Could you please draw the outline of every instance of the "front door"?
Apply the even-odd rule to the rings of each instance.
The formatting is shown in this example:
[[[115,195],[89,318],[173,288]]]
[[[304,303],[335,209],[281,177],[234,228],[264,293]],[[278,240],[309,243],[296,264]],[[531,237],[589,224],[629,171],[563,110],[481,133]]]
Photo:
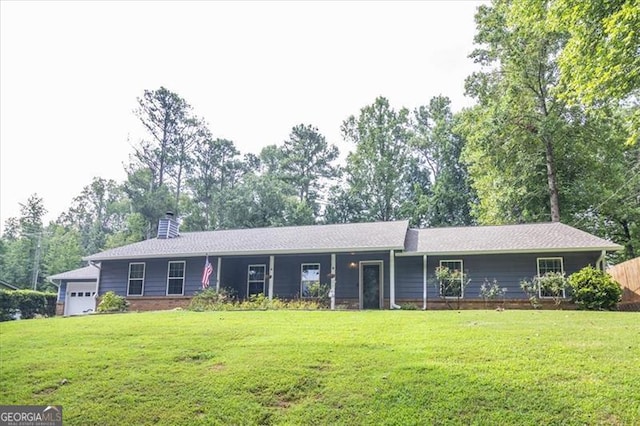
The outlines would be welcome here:
[[[381,309],[383,302],[383,284],[382,261],[366,261],[360,263],[360,307],[363,309]]]

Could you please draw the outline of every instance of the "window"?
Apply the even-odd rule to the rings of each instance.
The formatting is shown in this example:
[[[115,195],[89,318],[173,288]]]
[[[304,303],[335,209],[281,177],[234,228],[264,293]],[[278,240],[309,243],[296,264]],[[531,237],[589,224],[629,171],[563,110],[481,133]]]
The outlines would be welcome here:
[[[440,260],[440,268],[447,268],[449,272],[448,278],[440,281],[440,293],[442,297],[463,298],[464,286],[463,260]]]
[[[563,261],[563,257],[552,257],[548,258],[537,258],[537,263],[538,277],[542,277],[548,273],[555,273],[564,274]],[[539,296],[542,298],[551,298],[559,296],[563,298],[565,297],[565,289],[563,288],[561,293],[556,294],[552,291],[543,287],[544,286],[539,285]]]
[[[129,263],[128,287],[127,294],[129,296],[139,296],[143,295],[144,283],[145,267],[145,263]]]
[[[320,297],[319,291],[320,277],[320,264],[301,264],[301,297],[306,298]]]
[[[265,292],[265,279],[266,265],[249,265],[248,270],[248,280],[247,297],[248,297],[262,293],[263,295]]]
[[[168,265],[168,276],[167,291],[167,295],[183,295],[184,291],[185,271],[185,261],[170,261]]]

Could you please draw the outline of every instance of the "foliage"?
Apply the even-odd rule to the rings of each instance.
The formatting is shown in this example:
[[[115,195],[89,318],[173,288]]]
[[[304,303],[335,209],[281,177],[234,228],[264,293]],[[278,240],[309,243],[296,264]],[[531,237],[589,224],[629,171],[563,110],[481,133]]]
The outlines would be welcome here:
[[[116,312],[123,312],[128,310],[129,303],[125,297],[117,295],[114,291],[108,291],[102,296],[97,308],[97,312],[101,313]]]
[[[12,290],[10,291],[0,290],[0,321],[5,321],[13,319],[13,315],[19,312],[21,319],[29,319],[33,318],[37,315],[50,317],[55,315],[57,295],[54,293],[50,293],[28,290]]]
[[[620,284],[613,279],[609,274],[603,271],[596,269],[589,265],[581,270],[570,275],[568,280],[568,284],[572,290],[572,299],[581,309],[594,310],[610,310],[615,309],[616,305],[621,299],[623,293]]]
[[[450,302],[452,299],[456,299],[456,309],[460,309],[460,302],[464,295],[464,289],[470,282],[470,280],[465,272],[461,270],[452,270],[445,266],[438,266],[435,271],[436,283],[436,287],[440,296],[446,303],[449,308],[453,309]]]
[[[181,425],[330,424],[334,425],[391,424],[477,424],[516,425],[605,424],[636,425],[640,419],[638,411],[640,366],[635,355],[638,315],[633,313],[566,311],[502,311],[410,311],[328,312],[324,311],[208,312],[171,311],[102,316],[1,323],[0,400],[9,405],[29,404],[42,405],[52,400],[65,407],[65,424],[93,424],[134,425],[147,423]],[[77,404],[82,398],[100,399],[100,403]],[[123,401],[136,401],[122,410]],[[616,368],[603,368],[613,360]]]
[[[482,298],[486,308],[489,301],[493,301],[501,297],[504,304],[504,298],[508,288],[500,287],[498,282],[495,278],[493,281],[489,282],[489,280],[485,278],[484,282],[481,284],[479,294]]]
[[[314,299],[324,306],[328,306],[330,301],[329,293],[330,293],[330,284],[321,283],[316,281],[312,283],[306,287],[306,292],[300,296],[304,298],[309,298]]]
[[[403,310],[418,310],[418,306],[414,303],[403,303],[401,304],[400,305],[400,309]]]
[[[222,287],[217,292],[215,288],[208,288],[196,293],[192,298],[188,307],[189,310],[198,311],[220,310],[224,310],[226,304],[234,303],[235,299],[235,293],[233,289]]]
[[[418,107],[413,111],[412,134],[410,142],[412,149],[420,160],[420,167],[423,174],[427,176],[427,182],[418,182],[421,194],[417,196],[417,204],[420,211],[418,216],[412,214],[412,223],[417,226],[423,225],[434,226],[452,226],[469,225],[475,222],[471,214],[471,206],[475,200],[475,194],[471,186],[469,174],[466,165],[460,160],[466,140],[455,128],[455,119],[451,109],[451,101],[442,95],[431,98],[428,105]],[[411,176],[417,176],[415,171]]]
[[[13,296],[13,291],[0,290],[0,322],[12,320],[17,311],[16,300]]]
[[[282,178],[295,188],[299,201],[311,206],[316,215],[319,211],[317,200],[327,180],[333,179],[339,175],[339,169],[331,164],[338,158],[339,152],[337,146],[328,144],[324,136],[318,132],[318,128],[308,124],[300,124],[293,127],[289,136],[282,146],[281,162],[280,167]]]
[[[385,97],[377,97],[373,104],[362,108],[358,116],[351,116],[344,122],[341,128],[344,140],[355,145],[355,150],[348,155],[345,173],[349,194],[357,194],[362,200],[366,200],[363,210],[357,213],[361,220],[376,220],[385,221],[398,219],[400,209],[410,190],[407,177],[409,158],[408,142],[410,137],[409,126],[409,111],[405,108],[395,111]]]
[[[532,280],[521,280],[520,285],[521,289],[526,293],[532,306],[537,309],[537,308],[541,307],[540,298],[551,298],[556,306],[560,305],[565,298],[565,290],[568,284],[567,278],[565,277],[564,273],[552,272],[548,272],[543,275],[534,277]]]
[[[207,289],[195,295],[190,303],[188,309],[194,311],[233,311],[272,310],[311,310],[324,309],[328,307],[328,301],[323,298],[283,300],[276,297],[270,299],[262,293],[250,296],[248,299],[238,300],[232,290],[226,289],[220,289],[220,293],[211,289]]]

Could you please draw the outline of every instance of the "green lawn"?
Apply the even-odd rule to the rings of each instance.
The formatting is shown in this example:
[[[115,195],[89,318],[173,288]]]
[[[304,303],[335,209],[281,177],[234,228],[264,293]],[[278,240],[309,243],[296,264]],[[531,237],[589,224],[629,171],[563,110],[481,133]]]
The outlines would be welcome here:
[[[448,311],[430,312],[410,311],[314,312],[310,311],[206,312],[172,311],[18,321],[0,324],[0,404],[62,404],[65,424],[102,424],[125,425],[150,424],[477,424],[496,425],[601,424],[640,425],[640,313],[553,311]]]

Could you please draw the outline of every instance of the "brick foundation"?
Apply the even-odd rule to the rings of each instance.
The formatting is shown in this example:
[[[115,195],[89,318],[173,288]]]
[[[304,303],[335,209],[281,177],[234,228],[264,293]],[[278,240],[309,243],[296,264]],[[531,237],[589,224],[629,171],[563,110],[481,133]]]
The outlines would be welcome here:
[[[179,296],[177,297],[131,297],[127,298],[129,305],[129,311],[146,311],[169,310],[177,308],[186,308],[189,304],[191,300],[191,297],[185,296]]]
[[[63,316],[64,314],[64,303],[62,302],[57,302],[56,307],[56,316]]]
[[[528,299],[506,299],[504,302],[500,300],[487,301],[486,303],[482,300],[477,300],[461,299],[458,306],[458,301],[454,299],[450,300],[448,304],[444,299],[429,299],[427,302],[427,310],[440,310],[455,309],[465,310],[482,309],[496,309],[500,308],[507,309],[533,309]],[[560,305],[556,305],[554,301],[549,299],[539,300],[541,307],[537,309],[552,310],[576,310],[576,305],[568,301],[563,301]],[[420,299],[399,299],[395,301],[397,305],[412,304],[421,309],[423,308],[423,301]]]

